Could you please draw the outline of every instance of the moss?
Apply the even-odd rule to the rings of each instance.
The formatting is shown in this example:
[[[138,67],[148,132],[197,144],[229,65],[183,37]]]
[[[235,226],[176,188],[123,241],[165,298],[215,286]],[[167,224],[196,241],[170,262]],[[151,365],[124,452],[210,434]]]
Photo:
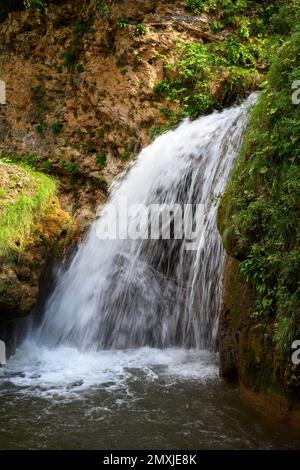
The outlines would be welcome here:
[[[90,31],[92,24],[91,18],[86,19],[88,20],[79,19],[74,26],[73,33],[70,45],[64,54],[63,57],[65,67],[70,68],[78,65],[77,63],[80,57],[82,50],[82,42],[84,35]]]
[[[242,261],[241,269],[247,280],[255,287],[255,302],[253,308],[253,317],[266,324],[272,323],[272,334],[273,344],[280,354],[288,358],[291,353],[292,342],[300,333],[300,292],[299,283],[300,261],[300,168],[299,164],[300,146],[300,107],[293,105],[291,98],[293,82],[300,72],[300,34],[297,29],[300,16],[300,5],[289,1],[290,11],[293,11],[294,32],[290,36],[283,38],[284,42],[273,57],[264,92],[252,114],[244,145],[232,174],[219,210],[218,225],[225,247],[229,253]]]
[[[15,318],[29,313],[34,305],[38,291],[38,279],[46,263],[51,262],[52,264],[61,257],[70,240],[73,230],[73,222],[69,215],[61,209],[56,193],[57,186],[54,180],[24,165],[18,165],[1,160],[0,165],[0,180],[2,189],[0,200],[0,258],[1,262],[0,277],[0,323],[10,322]]]
[[[5,196],[0,199],[0,257],[8,256],[15,252],[21,253],[24,250],[30,239],[32,228],[37,221],[45,216],[51,209],[51,205],[57,189],[55,181],[25,165],[17,166],[11,163],[0,161],[0,175],[2,186]]]
[[[253,401],[272,402],[275,408],[283,405],[281,412],[288,416],[299,407],[300,376],[298,367],[293,364],[291,358],[293,341],[300,335],[300,293],[299,284],[300,262],[300,198],[299,135],[300,107],[293,105],[291,98],[293,81],[300,75],[300,35],[299,30],[300,4],[292,1],[283,7],[289,21],[289,26],[278,38],[277,52],[273,55],[264,90],[257,105],[253,110],[242,150],[231,174],[229,182],[218,211],[218,226],[225,248],[230,255],[235,257],[235,261],[226,265],[224,277],[225,283],[224,310],[227,316],[221,316],[220,356],[225,372],[228,367],[228,350],[234,360],[231,369],[236,368],[240,384]],[[251,288],[252,296],[247,299],[244,294]]]

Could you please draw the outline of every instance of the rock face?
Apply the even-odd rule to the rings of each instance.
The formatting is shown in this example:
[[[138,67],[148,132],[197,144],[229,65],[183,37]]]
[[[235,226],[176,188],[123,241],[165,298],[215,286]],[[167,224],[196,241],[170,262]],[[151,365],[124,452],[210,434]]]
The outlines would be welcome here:
[[[23,10],[11,11],[0,25],[0,79],[6,83],[7,95],[7,106],[0,108],[0,153],[5,154],[17,153],[25,158],[34,154],[37,168],[60,177],[61,185],[61,200],[63,208],[74,214],[83,233],[100,203],[105,200],[107,187],[124,168],[128,160],[150,141],[150,128],[162,124],[167,118],[160,112],[167,104],[155,101],[153,86],[160,81],[163,75],[162,53],[171,61],[179,41],[201,40],[201,23],[195,21],[195,17],[184,10],[185,1],[172,2],[168,1],[122,0],[112,2],[109,17],[103,17],[95,11],[95,1],[81,1],[73,0],[53,3],[44,21],[37,22],[33,13]],[[146,29],[139,32],[136,25],[145,25]]]
[[[6,83],[7,104],[0,107],[0,154],[33,165],[39,170],[59,178],[60,184],[59,202],[55,197],[50,211],[32,227],[33,238],[18,259],[0,258],[0,326],[28,314],[36,302],[39,279],[45,267],[62,255],[68,243],[68,225],[72,214],[78,225],[77,237],[83,234],[94,217],[98,206],[106,200],[108,187],[116,176],[124,170],[129,160],[151,140],[150,129],[166,122],[166,113],[176,105],[156,100],[153,88],[164,76],[163,55],[170,64],[174,58],[178,42],[194,41],[204,42],[213,40],[203,24],[185,9],[186,1],[150,0],[117,0],[110,2],[111,12],[106,18],[95,12],[95,0],[75,0],[53,1],[45,19],[38,22],[33,13],[24,10],[22,0],[12,0],[0,6],[0,79]],[[252,323],[253,295],[251,287],[239,272],[239,255],[227,232],[227,249],[229,253],[225,267],[224,304],[221,314],[219,335],[221,374],[226,380],[238,380],[244,394],[258,406],[269,413],[300,427],[300,411],[295,398],[300,393],[300,385],[292,363],[282,363],[272,344],[272,321],[266,326]]]
[[[298,27],[299,21],[299,4],[294,10],[294,2],[283,2],[284,9],[279,12],[280,17],[291,8],[290,27],[284,30],[280,46],[271,60],[265,88],[252,112],[242,148],[232,172],[218,210],[218,227],[227,255],[224,276],[224,302],[220,320],[219,338],[221,374],[226,380],[237,380],[245,397],[251,401],[263,412],[300,429],[300,367],[297,356],[299,351],[295,352],[300,334],[300,310],[299,281],[300,267],[299,222],[300,190],[287,191],[288,187],[293,187],[293,178],[299,184],[299,161],[297,157],[299,145],[297,128],[300,116],[300,108],[292,104],[290,90],[296,71],[300,72]]]
[[[6,85],[7,104],[0,107],[0,156],[8,157],[14,161],[29,164],[36,169],[59,179],[59,200],[55,199],[51,211],[32,230],[41,233],[42,237],[29,244],[17,261],[1,259],[0,280],[0,324],[28,314],[36,302],[39,278],[45,266],[52,262],[54,255],[63,250],[67,242],[67,226],[71,215],[77,222],[76,238],[83,235],[94,217],[98,206],[106,200],[108,185],[123,171],[131,157],[150,141],[150,128],[163,123],[167,119],[160,111],[166,104],[155,101],[153,86],[163,78],[163,63],[160,54],[172,59],[178,41],[199,40],[201,33],[201,24],[195,22],[195,18],[184,10],[185,1],[172,2],[168,1],[124,0],[110,2],[110,17],[104,17],[95,11],[95,1],[53,1],[45,18],[39,22],[34,13],[24,10],[22,0],[15,0],[0,6],[0,78]],[[136,28],[143,24],[141,32]]]
[[[16,318],[25,316],[29,314],[36,302],[38,291],[38,284],[40,276],[44,268],[55,261],[63,252],[67,242],[66,235],[69,229],[68,224],[70,217],[61,208],[58,199],[55,199],[50,213],[34,227],[33,232],[39,233],[39,238],[26,248],[25,252],[15,261],[1,260],[0,281],[0,324],[10,322]]]
[[[271,417],[300,429],[300,407],[299,403],[300,383],[299,366],[295,365],[290,361],[282,358],[274,346],[273,339],[274,323],[271,319],[268,324],[253,322],[254,302],[254,294],[250,285],[244,278],[239,269],[240,261],[228,255],[226,260],[224,274],[224,288],[223,305],[220,317],[219,328],[220,370],[221,377],[227,381],[238,381],[243,395],[256,407],[265,414]]]
[[[70,216],[62,210],[57,196],[55,183],[44,175],[40,175],[28,168],[0,162],[0,180],[1,186],[0,209],[0,326],[20,317],[26,316],[35,304],[38,292],[38,284],[39,278],[45,266],[53,265],[54,261],[63,254],[65,248],[68,243],[72,225]]]

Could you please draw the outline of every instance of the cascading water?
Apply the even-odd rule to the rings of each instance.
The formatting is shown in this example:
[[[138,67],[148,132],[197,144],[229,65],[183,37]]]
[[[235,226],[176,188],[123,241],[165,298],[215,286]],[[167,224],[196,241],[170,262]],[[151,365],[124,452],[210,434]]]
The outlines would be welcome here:
[[[237,391],[219,382],[214,350],[218,314],[221,298],[222,246],[216,227],[217,198],[222,192],[234,158],[238,152],[247,120],[248,108],[256,98],[251,96],[244,105],[182,124],[177,129],[162,136],[144,150],[130,169],[114,186],[110,198],[69,264],[60,268],[56,278],[56,286],[47,303],[41,324],[33,329],[16,353],[0,371],[1,437],[0,448],[109,449],[162,449],[299,448],[298,438],[268,424],[248,410],[240,400]],[[126,225],[148,227],[148,210],[152,204],[182,207],[189,203],[205,205],[204,236],[199,231],[194,250],[187,250],[190,236],[185,232],[185,238],[135,239],[126,238]],[[121,239],[101,240],[108,226],[112,227],[117,218]],[[125,218],[122,204],[126,197],[130,219]],[[175,218],[170,229],[175,235]],[[109,212],[105,215],[108,208],[115,208],[115,213]],[[194,223],[199,213],[193,212]]]
[[[114,349],[123,349],[147,346],[159,348],[174,347],[212,349],[215,341],[217,318],[220,305],[223,252],[216,226],[217,199],[223,190],[234,158],[239,150],[242,136],[247,122],[247,111],[254,98],[250,97],[244,105],[207,116],[191,122],[187,120],[175,130],[162,135],[143,151],[129,171],[114,187],[108,203],[114,206],[121,225],[120,200],[126,198],[131,217],[128,223],[136,223],[142,216],[135,204],[142,204],[148,208],[154,204],[173,206],[178,203],[182,207],[186,204],[203,204],[205,208],[204,229],[204,243],[199,238],[197,249],[187,250],[187,239],[132,240],[128,239],[106,240],[100,239],[105,226],[115,224],[114,220],[101,217],[93,224],[87,238],[82,242],[68,269],[61,268],[57,276],[57,285],[47,303],[43,322],[35,335],[38,342],[52,346],[69,345],[85,350]]]

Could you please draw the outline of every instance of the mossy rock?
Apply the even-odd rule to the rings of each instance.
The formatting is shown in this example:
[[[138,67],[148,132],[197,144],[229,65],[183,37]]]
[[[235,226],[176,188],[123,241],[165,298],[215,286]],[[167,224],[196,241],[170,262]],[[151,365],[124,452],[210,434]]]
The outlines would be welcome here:
[[[52,263],[62,255],[70,239],[73,227],[73,222],[70,216],[61,209],[59,200],[57,196],[57,186],[54,180],[25,166],[18,166],[5,161],[0,161],[0,179],[1,183],[0,208],[0,323],[6,323],[17,317],[28,315],[35,303],[38,292],[38,280],[43,269],[48,263]]]

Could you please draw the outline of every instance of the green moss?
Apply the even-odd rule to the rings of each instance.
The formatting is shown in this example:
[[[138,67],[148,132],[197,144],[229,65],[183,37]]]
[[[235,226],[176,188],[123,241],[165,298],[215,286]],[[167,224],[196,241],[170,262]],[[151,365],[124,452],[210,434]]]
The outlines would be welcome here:
[[[103,153],[98,153],[96,156],[96,162],[100,169],[104,168],[106,166],[107,160],[106,155]]]
[[[61,133],[63,126],[64,125],[60,122],[56,121],[51,124],[51,130],[54,135],[57,135]]]
[[[0,161],[0,176],[4,174],[5,187],[4,185],[5,198],[0,199],[0,257],[6,257],[23,251],[29,241],[34,224],[45,216],[54,197],[57,189],[56,182],[47,176],[37,172],[25,165],[17,166],[11,163]],[[14,175],[13,168],[17,170]],[[9,177],[7,182],[6,172]]]
[[[76,65],[80,56],[82,47],[81,45],[84,35],[90,31],[92,24],[91,18],[86,19],[88,20],[79,19],[74,26],[73,33],[70,45],[64,54],[63,57],[65,67],[70,68]]]
[[[300,333],[300,162],[300,106],[292,104],[292,86],[294,81],[300,77],[300,34],[298,26],[300,18],[300,4],[292,1],[283,7],[289,20],[289,28],[279,42],[284,41],[273,56],[264,91],[252,114],[244,145],[232,174],[220,208],[218,225],[227,249],[242,260],[241,269],[246,278],[255,288],[255,304],[252,318],[253,322],[263,322],[267,324],[271,321],[273,343],[280,353],[286,356],[290,356],[292,342]]]

